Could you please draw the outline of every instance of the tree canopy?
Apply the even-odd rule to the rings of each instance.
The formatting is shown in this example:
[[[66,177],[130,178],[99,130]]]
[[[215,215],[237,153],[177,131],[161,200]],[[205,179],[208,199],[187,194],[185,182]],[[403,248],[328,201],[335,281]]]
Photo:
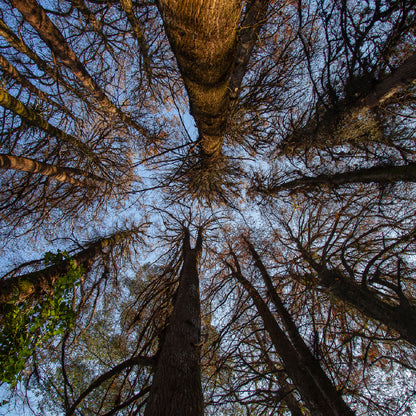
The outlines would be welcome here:
[[[225,415],[409,415],[416,412],[416,270],[415,185],[416,11],[413,1],[287,0],[0,0],[0,225],[2,264],[0,283],[0,411],[21,410],[28,400],[33,414],[181,416]]]

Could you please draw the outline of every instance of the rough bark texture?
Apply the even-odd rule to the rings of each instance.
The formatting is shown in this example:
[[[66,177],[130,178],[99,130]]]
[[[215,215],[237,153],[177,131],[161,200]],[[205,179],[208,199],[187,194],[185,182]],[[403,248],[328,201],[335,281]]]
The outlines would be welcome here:
[[[98,186],[99,182],[103,182],[103,179],[74,168],[60,167],[34,160],[29,158],[14,156],[12,155],[0,154],[0,169],[9,169],[18,170],[31,173],[36,173],[51,177],[61,182],[65,182],[77,186],[83,187],[94,186]],[[81,176],[81,179],[75,177],[74,175]]]
[[[180,2],[173,0],[159,0],[158,2],[167,35],[176,58],[189,96],[190,111],[194,118],[199,132],[201,161],[206,162],[206,166],[220,154],[230,112],[230,101],[237,98],[239,88],[247,68],[249,59],[269,4],[269,0],[249,0],[240,30],[241,9],[240,0],[184,0]]]
[[[202,246],[202,237],[199,233],[195,249],[191,249],[189,231],[185,229],[185,235],[183,245],[183,263],[173,311],[161,346],[156,368],[144,416],[203,416],[203,397],[201,384],[200,361],[200,334],[201,328],[198,272],[197,268]]]
[[[333,270],[329,271],[323,272],[319,275],[320,284],[333,296],[357,309],[365,315],[382,323],[388,327],[396,331],[406,340],[410,343],[416,346],[416,310],[412,305],[405,303],[398,305],[392,305],[380,299],[374,291],[366,287],[364,287],[343,276],[339,271]]]
[[[237,43],[237,30],[240,17],[240,2],[236,0],[185,0],[178,2],[171,0],[159,0],[159,6],[167,35],[176,58],[188,93],[190,104],[190,112],[194,116],[200,135],[202,152],[211,155],[220,151],[227,119],[228,97],[228,85],[233,67],[233,60]]]
[[[235,276],[248,293],[257,309],[263,321],[265,329],[269,334],[273,344],[282,361],[288,376],[291,378],[305,403],[312,415],[317,416],[345,416],[356,414],[345,404],[340,408],[338,403],[332,402],[324,393],[317,383],[316,377],[312,375],[311,364],[308,357],[303,356],[301,352],[296,350],[273,316],[263,299],[253,286],[240,272],[236,272]]]

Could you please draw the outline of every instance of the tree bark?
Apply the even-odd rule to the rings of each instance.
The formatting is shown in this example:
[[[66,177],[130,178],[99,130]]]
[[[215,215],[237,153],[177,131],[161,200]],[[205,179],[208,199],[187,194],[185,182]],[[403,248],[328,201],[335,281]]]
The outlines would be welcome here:
[[[104,179],[92,174],[87,173],[75,168],[61,167],[56,166],[28,158],[15,156],[12,155],[0,154],[0,169],[9,169],[18,170],[26,172],[40,174],[51,177],[61,182],[69,183],[75,186],[86,187],[99,186],[100,182],[104,182]],[[77,179],[74,175],[83,177],[84,178]]]
[[[97,102],[106,110],[110,113],[117,115],[123,122],[139,131],[147,140],[153,136],[145,128],[137,123],[124,113],[113,103],[108,98],[102,89],[88,72],[59,30],[48,17],[44,9],[34,0],[11,0],[11,4],[19,11],[27,22],[36,30],[41,38],[59,59],[63,65],[70,69],[86,90],[90,92]]]
[[[234,274],[237,279],[247,291],[264,323],[264,328],[269,334],[273,344],[282,361],[288,376],[291,378],[305,403],[313,416],[328,416],[332,415],[341,416],[354,415],[355,413],[345,404],[341,398],[335,402],[330,399],[322,390],[316,381],[316,377],[312,375],[314,371],[309,361],[309,357],[305,356],[295,348],[287,336],[276,321],[267,305],[258,292],[248,280],[237,270]]]
[[[144,415],[149,416],[203,416],[203,399],[200,368],[200,339],[201,325],[200,310],[198,264],[202,246],[202,234],[199,232],[195,248],[191,249],[189,230],[185,228],[185,234],[183,242],[183,264],[179,279],[179,285],[177,290],[174,308],[167,327],[164,340],[161,345],[155,373]]]
[[[326,374],[322,369],[319,363],[313,355],[301,336],[296,325],[280,298],[275,289],[271,278],[259,255],[249,240],[244,238],[248,248],[267,288],[270,297],[294,347],[305,361],[305,367],[327,401],[337,414],[352,414],[352,413]]]
[[[236,99],[241,82],[246,71],[249,59],[270,0],[252,0],[248,2],[246,14],[240,30],[239,26],[241,11],[240,0],[185,0],[178,3],[174,0],[159,0],[158,4],[162,17],[167,35],[176,58],[189,96],[190,112],[195,119],[199,134],[201,159],[208,167],[210,162],[220,155],[228,119],[230,115],[230,98]]]
[[[356,107],[356,112],[360,114],[382,104],[397,93],[403,88],[413,83],[414,84],[416,80],[416,52],[407,59],[395,70],[388,76],[374,87],[373,91],[364,98],[360,100]]]
[[[53,291],[54,285],[57,279],[67,273],[70,269],[70,260],[74,261],[76,265],[82,265],[86,271],[91,267],[97,255],[99,255],[105,247],[112,246],[135,235],[140,231],[140,227],[136,227],[128,230],[117,232],[110,236],[102,238],[95,242],[90,244],[87,248],[73,255],[68,259],[41,270],[0,280],[0,313],[7,302],[12,301],[17,298],[20,302],[29,297],[33,298],[40,297],[45,293]]]
[[[344,302],[358,310],[364,315],[377,321],[398,332],[403,339],[416,346],[416,308],[407,302],[399,305],[392,305],[380,299],[375,291],[367,287],[358,284],[344,276],[338,270],[328,270],[318,274],[320,285],[324,288],[326,292],[333,296],[338,300]]]
[[[275,195],[283,191],[290,191],[294,192],[311,189],[315,189],[324,186],[335,187],[348,184],[359,183],[376,183],[383,184],[401,182],[416,182],[416,163],[408,163],[407,165],[397,166],[379,166],[329,175],[324,174],[313,177],[307,176],[284,183],[273,185],[264,186],[260,184],[255,187],[256,191],[260,192],[265,195],[270,196]]]

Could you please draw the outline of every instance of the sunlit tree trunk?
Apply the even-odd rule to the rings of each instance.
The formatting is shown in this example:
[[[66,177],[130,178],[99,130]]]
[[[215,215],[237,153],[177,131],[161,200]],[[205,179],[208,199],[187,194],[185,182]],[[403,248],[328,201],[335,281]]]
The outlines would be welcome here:
[[[265,0],[248,0],[246,13],[240,29],[241,9],[240,0],[186,0],[179,2],[172,0],[159,0],[158,2],[167,35],[176,58],[188,93],[191,113],[194,117],[199,132],[201,161],[208,161],[220,155],[230,110],[230,98],[236,98],[242,80],[247,68],[248,62],[269,3]]]
[[[9,169],[18,170],[31,173],[35,173],[48,176],[61,182],[69,183],[73,185],[82,187],[99,186],[99,183],[104,181],[103,179],[75,168],[61,167],[56,166],[46,163],[37,161],[29,158],[14,156],[12,155],[0,154],[0,169]]]
[[[167,35],[176,58],[188,93],[192,115],[194,116],[200,135],[202,152],[208,155],[212,155],[220,151],[227,118],[228,98],[228,83],[233,67],[233,60],[237,43],[237,32],[240,15],[240,2],[236,0],[186,0],[179,2],[172,0],[159,0],[158,2]]]
[[[115,245],[130,238],[141,231],[141,227],[136,227],[129,230],[117,232],[112,235],[100,239],[92,243],[86,248],[73,255],[69,258],[58,263],[45,268],[45,269],[11,277],[0,280],[0,312],[6,303],[15,299],[21,301],[28,297],[38,297],[53,290],[54,285],[58,278],[66,274],[70,269],[70,262],[77,266],[81,264],[86,272],[92,265],[95,259],[106,247]]]
[[[86,90],[90,92],[97,102],[106,110],[111,113],[116,115],[127,124],[138,130],[144,136],[148,139],[152,136],[145,128],[137,123],[124,113],[113,103],[108,98],[103,90],[92,77],[71,48],[64,37],[59,30],[48,17],[44,9],[34,0],[11,0],[11,4],[21,13],[24,18],[38,33],[42,39],[59,59],[75,76],[80,82]]]
[[[195,248],[191,248],[189,230],[185,228],[185,235],[183,241],[183,264],[179,279],[179,284],[175,298],[174,308],[169,320],[164,339],[161,344],[158,360],[144,416],[203,416],[203,397],[201,384],[200,361],[200,336],[201,326],[199,288],[198,265],[202,247],[202,235],[200,230]]]
[[[407,86],[416,82],[416,53],[415,53],[402,63],[399,67],[383,80],[376,85],[371,93],[359,101],[354,112],[358,113],[362,113],[367,111],[374,107],[382,104],[402,89]]]

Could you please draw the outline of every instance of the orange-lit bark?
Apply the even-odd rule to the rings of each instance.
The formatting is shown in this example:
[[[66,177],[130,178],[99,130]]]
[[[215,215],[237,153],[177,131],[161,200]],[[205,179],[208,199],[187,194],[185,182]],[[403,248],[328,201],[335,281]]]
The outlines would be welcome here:
[[[9,169],[18,170],[31,173],[37,173],[42,175],[49,176],[61,182],[69,183],[73,185],[82,187],[93,186],[98,186],[100,182],[104,181],[103,179],[75,168],[61,167],[56,166],[46,163],[37,161],[29,158],[14,156],[12,155],[0,154],[0,169]]]

